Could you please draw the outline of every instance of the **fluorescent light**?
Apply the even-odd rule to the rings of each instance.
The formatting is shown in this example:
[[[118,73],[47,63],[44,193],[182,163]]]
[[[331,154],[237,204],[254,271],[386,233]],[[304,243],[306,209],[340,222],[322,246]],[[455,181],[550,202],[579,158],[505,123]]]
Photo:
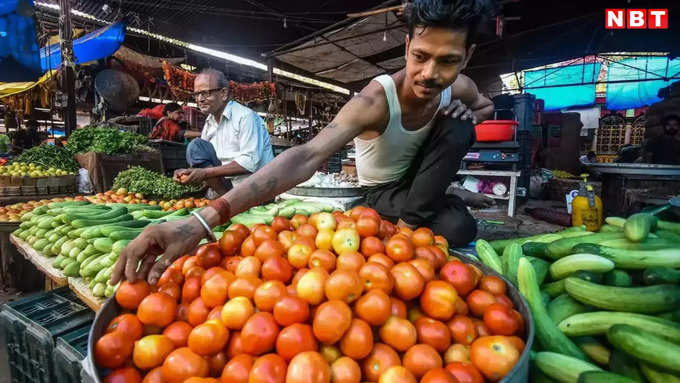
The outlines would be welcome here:
[[[181,47],[239,64],[256,68],[265,71],[268,69],[266,65],[257,61],[214,49],[179,40],[166,36],[146,31],[142,29],[131,27],[126,28],[133,32],[177,45]],[[274,74],[289,78],[298,81],[343,94],[350,95],[350,91],[345,88],[290,72],[275,67],[273,70]],[[110,24],[109,22],[99,19],[92,15],[76,10],[72,9],[71,13],[79,17],[99,22],[105,24]],[[60,5],[40,2],[35,2],[36,6],[58,10]]]

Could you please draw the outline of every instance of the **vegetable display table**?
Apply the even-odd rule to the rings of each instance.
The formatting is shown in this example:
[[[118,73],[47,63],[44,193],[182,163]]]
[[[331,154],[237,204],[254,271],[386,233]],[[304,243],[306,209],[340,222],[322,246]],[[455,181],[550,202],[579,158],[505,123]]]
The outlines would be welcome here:
[[[16,247],[19,252],[28,260],[35,265],[37,269],[43,273],[51,280],[58,285],[67,285],[67,277],[59,270],[53,267],[55,257],[45,257],[21,239],[13,235],[10,235],[9,239]]]
[[[506,171],[484,170],[459,170],[458,174],[461,175],[482,176],[505,177],[510,177],[510,182],[508,191],[505,196],[499,196],[491,194],[484,194],[488,197],[499,200],[508,200],[508,217],[514,217],[516,209],[516,202],[517,180],[521,175],[521,171]]]
[[[26,292],[38,291],[44,286],[44,277],[42,273],[36,270],[25,257],[21,255],[14,244],[10,240],[11,233],[19,227],[20,222],[2,222],[0,225],[0,286],[15,288],[21,291]]]
[[[98,312],[105,301],[105,299],[99,298],[94,296],[86,281],[81,278],[76,278],[68,277],[68,285],[71,290],[89,307],[94,311]]]

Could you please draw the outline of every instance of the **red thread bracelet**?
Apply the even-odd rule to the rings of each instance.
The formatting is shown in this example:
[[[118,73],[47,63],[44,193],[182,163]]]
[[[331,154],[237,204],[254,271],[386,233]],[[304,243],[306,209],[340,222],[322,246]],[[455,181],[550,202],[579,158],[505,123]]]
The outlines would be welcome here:
[[[219,224],[223,224],[227,222],[231,217],[231,208],[229,203],[223,198],[217,198],[209,203],[208,206],[216,210],[219,216],[220,222]]]

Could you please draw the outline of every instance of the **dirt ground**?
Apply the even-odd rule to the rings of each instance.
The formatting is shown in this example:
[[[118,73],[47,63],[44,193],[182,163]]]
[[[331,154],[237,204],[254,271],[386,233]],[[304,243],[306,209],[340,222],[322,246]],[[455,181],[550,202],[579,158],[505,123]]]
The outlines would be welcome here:
[[[520,205],[517,209],[515,216],[511,218],[507,216],[507,206],[501,205],[491,209],[477,210],[472,211],[473,216],[479,220],[478,225],[478,238],[490,240],[529,236],[543,233],[554,232],[562,229],[565,227],[537,220],[524,213],[524,208],[535,208],[540,207],[566,211],[561,203],[554,201],[529,200],[525,203]],[[486,220],[503,221],[502,225],[486,222]]]

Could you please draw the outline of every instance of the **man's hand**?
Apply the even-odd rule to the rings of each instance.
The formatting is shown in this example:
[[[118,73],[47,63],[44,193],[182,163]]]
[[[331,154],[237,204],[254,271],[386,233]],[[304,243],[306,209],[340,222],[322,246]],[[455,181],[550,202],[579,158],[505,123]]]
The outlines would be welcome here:
[[[173,178],[175,181],[184,184],[198,184],[209,178],[207,170],[202,168],[193,168],[189,169],[179,169],[175,171]]]
[[[146,279],[152,285],[156,283],[166,268],[170,266],[175,259],[194,250],[205,234],[204,229],[194,216],[186,219],[164,223],[148,227],[122,251],[114,267],[110,283],[115,284],[125,279],[131,282]],[[164,254],[157,262],[156,259],[160,254]]]
[[[452,101],[449,105],[442,109],[441,115],[445,116],[449,116],[455,119],[459,118],[462,120],[471,120],[473,124],[477,124],[477,119],[472,109],[459,100],[457,99]]]

